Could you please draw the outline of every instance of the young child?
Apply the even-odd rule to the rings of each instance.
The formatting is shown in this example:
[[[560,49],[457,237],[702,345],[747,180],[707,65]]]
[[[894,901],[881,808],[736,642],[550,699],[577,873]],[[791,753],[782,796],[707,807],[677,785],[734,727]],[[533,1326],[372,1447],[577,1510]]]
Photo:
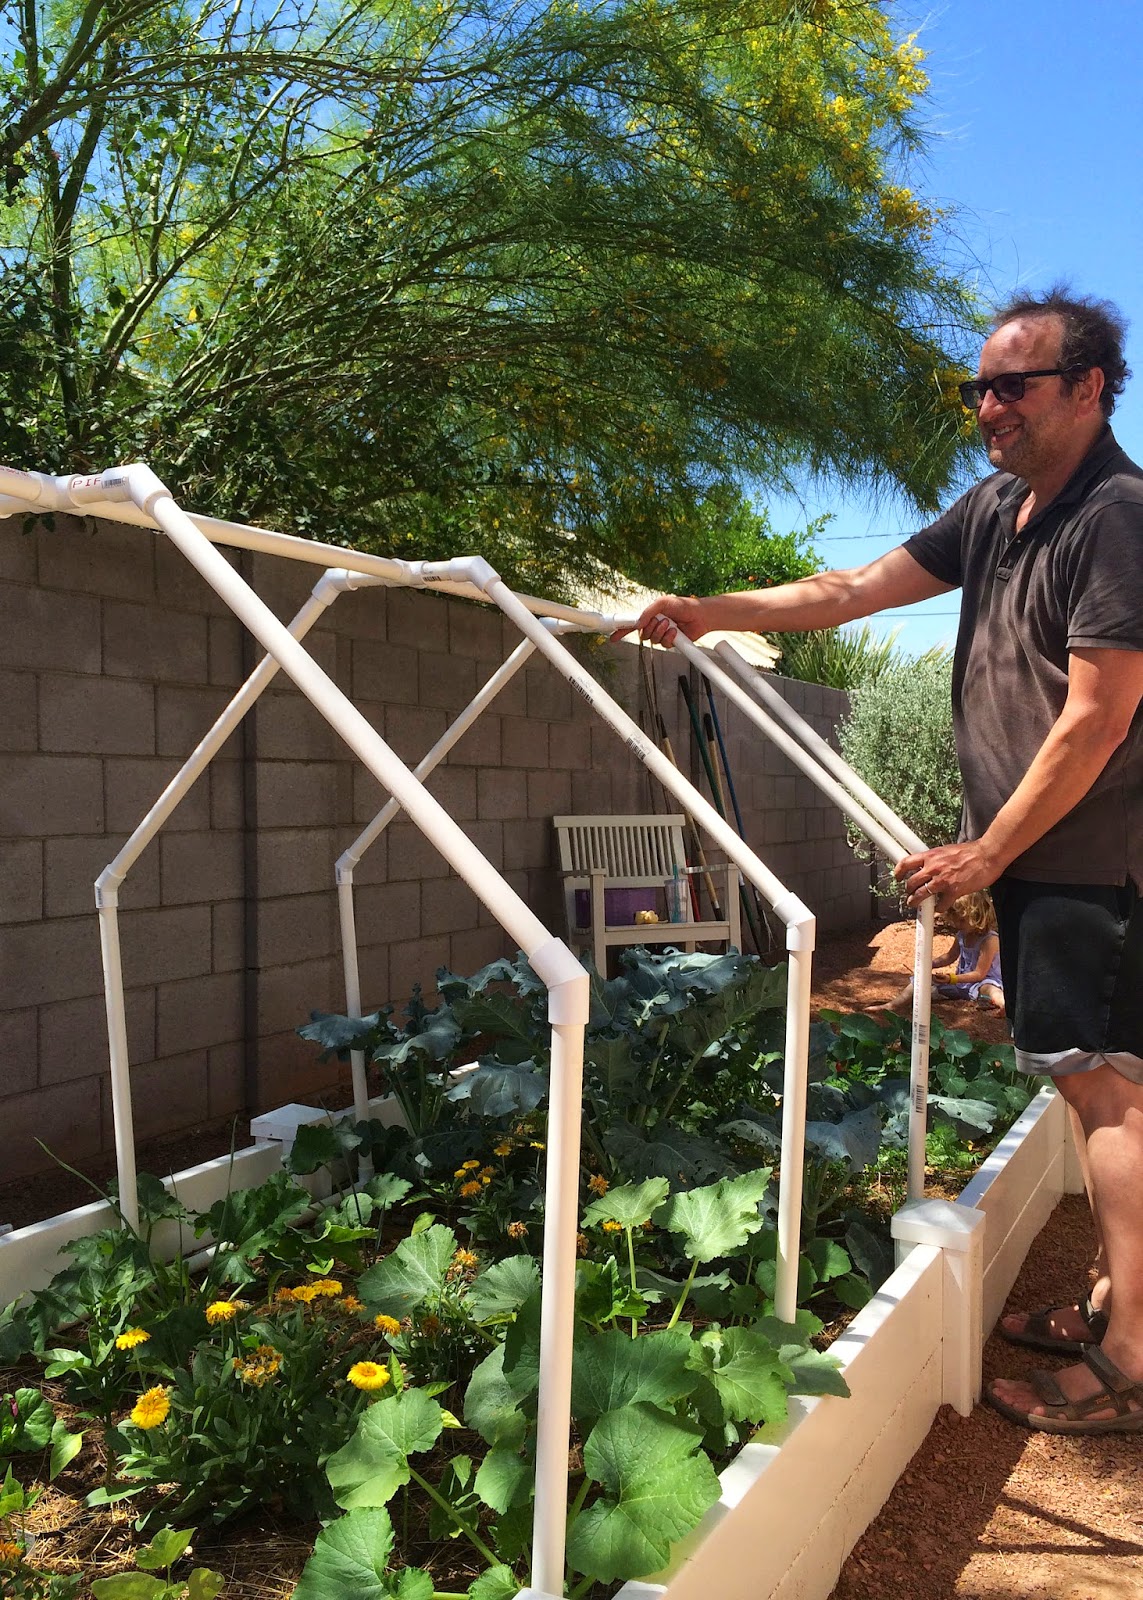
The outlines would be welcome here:
[[[945,914],[944,924],[956,937],[956,970],[933,982],[933,997],[979,1000],[1003,1011],[1004,1001],[996,918],[988,891],[975,891],[957,899]],[[911,981],[890,1003],[889,1009],[903,1013],[912,1005],[913,986]],[[933,968],[936,973],[949,966],[950,956],[934,957]]]

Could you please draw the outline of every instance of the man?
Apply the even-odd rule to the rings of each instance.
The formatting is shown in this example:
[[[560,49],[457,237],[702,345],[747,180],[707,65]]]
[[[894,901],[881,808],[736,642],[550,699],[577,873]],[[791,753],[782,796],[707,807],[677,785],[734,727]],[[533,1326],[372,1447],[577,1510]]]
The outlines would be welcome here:
[[[669,646],[678,628],[692,640],[715,628],[784,631],[823,628],[962,587],[962,616],[954,666],[954,719],[965,792],[963,842],[909,856],[896,867],[913,906],[932,896],[941,910],[972,890],[991,886],[998,914],[1007,1007],[1021,1066],[1052,1076],[1086,1142],[1086,1177],[1101,1246],[1101,1276],[1085,1303],[1005,1320],[1002,1330],[1012,1341],[1083,1357],[1079,1363],[1025,1382],[998,1380],[988,1388],[990,1401],[1015,1421],[1050,1432],[1143,1431],[1143,819],[1143,473],[1119,450],[1107,421],[1128,374],[1122,352],[1123,324],[1113,307],[1056,290],[1003,308],[981,353],[978,379],[961,387],[995,471],[930,527],[867,567],[821,574],[764,592],[657,600],[638,619],[643,638]]]

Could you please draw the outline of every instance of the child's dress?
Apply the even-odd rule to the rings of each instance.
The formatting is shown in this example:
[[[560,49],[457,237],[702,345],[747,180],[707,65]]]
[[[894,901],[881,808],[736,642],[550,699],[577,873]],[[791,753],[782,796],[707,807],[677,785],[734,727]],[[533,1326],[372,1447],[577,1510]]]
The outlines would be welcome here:
[[[941,997],[978,1000],[980,996],[982,985],[993,984],[1003,993],[999,946],[998,944],[991,963],[985,977],[968,985],[948,982],[934,982],[933,993]],[[975,970],[984,940],[993,935],[983,934],[971,942],[963,933],[957,932],[956,937],[958,957],[955,971],[959,974]]]

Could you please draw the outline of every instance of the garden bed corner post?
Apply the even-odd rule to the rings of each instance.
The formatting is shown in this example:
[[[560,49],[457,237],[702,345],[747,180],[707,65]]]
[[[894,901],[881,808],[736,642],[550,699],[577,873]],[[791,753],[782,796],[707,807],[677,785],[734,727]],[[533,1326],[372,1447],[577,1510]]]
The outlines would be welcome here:
[[[942,1253],[942,1402],[951,1405],[961,1416],[969,1416],[982,1393],[983,1303],[985,1211],[952,1202],[933,1199],[907,1202],[892,1218],[891,1229],[900,1262],[914,1245],[936,1246]]]

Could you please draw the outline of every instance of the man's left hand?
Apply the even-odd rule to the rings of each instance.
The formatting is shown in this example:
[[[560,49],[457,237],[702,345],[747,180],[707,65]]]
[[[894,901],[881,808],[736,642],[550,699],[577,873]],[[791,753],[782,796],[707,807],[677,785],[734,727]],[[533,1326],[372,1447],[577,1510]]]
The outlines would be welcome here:
[[[894,869],[894,876],[905,884],[908,894],[907,905],[917,907],[924,899],[935,898],[937,911],[947,910],[956,899],[975,890],[988,887],[998,874],[995,864],[990,861],[979,840],[966,843],[944,846],[904,857]]]

